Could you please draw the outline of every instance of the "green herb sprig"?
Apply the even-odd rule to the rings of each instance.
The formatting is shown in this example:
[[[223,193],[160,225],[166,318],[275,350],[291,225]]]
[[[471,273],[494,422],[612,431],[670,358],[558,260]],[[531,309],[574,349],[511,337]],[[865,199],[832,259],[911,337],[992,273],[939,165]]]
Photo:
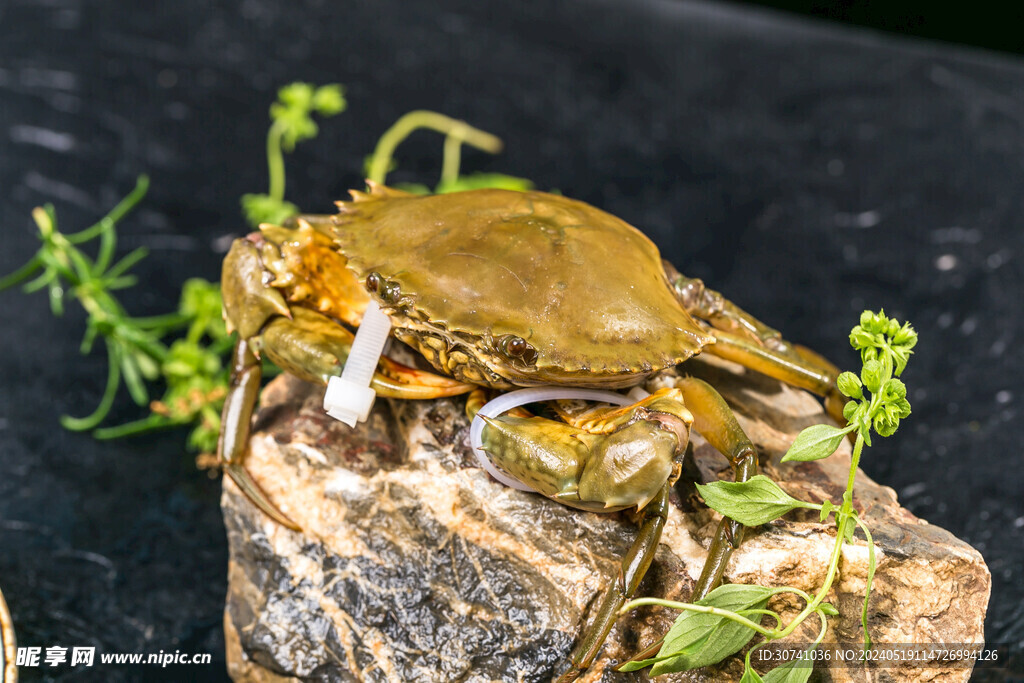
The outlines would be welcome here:
[[[0,280],[0,291],[25,282],[22,290],[28,293],[47,289],[52,313],[62,316],[67,298],[76,299],[88,315],[80,352],[88,355],[97,340],[103,340],[108,360],[107,383],[95,411],[84,417],[61,416],[61,425],[72,431],[92,431],[97,438],[114,438],[165,427],[186,424],[202,418],[190,436],[190,442],[198,448],[213,449],[219,429],[219,410],[227,380],[219,358],[231,346],[220,317],[221,302],[218,286],[196,278],[186,283],[177,312],[153,317],[131,317],[113,293],[136,284],[136,277],[128,271],[148,254],[145,248],[137,248],[113,263],[117,240],[116,225],[142,200],[148,188],[148,178],[140,176],[133,191],[94,225],[72,234],[60,233],[53,205],[41,206],[32,212],[42,245],[26,265]],[[95,429],[108,415],[122,382],[134,402],[142,406],[151,402],[148,384],[162,380],[167,390],[161,401],[150,404],[174,406],[145,419],[122,426]],[[187,327],[187,336],[168,345],[163,340],[169,335]],[[91,257],[78,246],[98,240],[95,257]]]
[[[330,84],[316,87],[309,83],[295,82],[278,89],[278,100],[272,104],[269,111],[272,122],[267,136],[266,147],[269,181],[269,188],[267,194],[246,194],[241,199],[243,213],[248,223],[254,227],[264,222],[280,224],[299,213],[299,207],[285,200],[285,182],[284,153],[293,151],[297,143],[314,138],[319,132],[318,125],[313,118],[313,114],[329,117],[339,114],[347,108],[343,87],[339,84]]]
[[[499,173],[479,173],[460,176],[461,154],[462,145],[466,144],[492,154],[498,154],[503,149],[503,142],[494,135],[473,127],[464,122],[433,111],[417,110],[405,114],[382,135],[372,155],[367,158],[365,171],[368,179],[374,182],[383,184],[388,173],[395,169],[394,153],[398,146],[414,132],[421,129],[432,130],[445,135],[441,176],[432,192],[439,194],[475,189],[494,188],[524,191],[532,189],[533,183],[526,179]],[[400,189],[417,194],[431,194],[431,189],[425,184],[399,183],[394,186]]]
[[[88,314],[87,328],[79,350],[84,354],[89,352],[97,338],[102,338],[105,344],[109,363],[106,389],[96,409],[87,417],[62,416],[62,426],[72,430],[86,430],[95,427],[109,412],[122,378],[133,399],[141,405],[147,401],[148,395],[143,379],[155,379],[166,351],[157,341],[164,331],[178,323],[177,319],[142,319],[129,316],[112,292],[132,286],[137,279],[127,271],[147,254],[144,248],[135,249],[116,263],[112,263],[117,240],[115,225],[140,202],[148,188],[148,179],[144,175],[138,179],[135,189],[96,224],[77,233],[65,234],[58,230],[56,213],[52,205],[37,208],[31,213],[43,245],[27,264],[0,281],[0,292],[34,277],[22,289],[28,294],[46,288],[53,315],[63,315],[68,295],[77,300]],[[76,246],[95,239],[99,241],[96,257],[92,258]]]
[[[709,507],[749,527],[764,524],[798,508],[818,509],[822,521],[833,515],[839,528],[823,585],[814,596],[790,586],[773,588],[724,584],[693,604],[649,598],[634,600],[622,607],[621,615],[641,605],[656,605],[682,610],[654,657],[629,661],[620,670],[631,671],[651,666],[651,676],[712,665],[743,648],[758,634],[763,639],[746,653],[743,683],[804,683],[812,673],[811,653],[824,639],[828,618],[839,615],[837,609],[824,601],[835,580],[843,545],[853,540],[855,528],[860,528],[868,544],[868,569],[861,618],[865,648],[872,644],[867,628],[867,609],[876,563],[873,538],[853,506],[854,481],[864,446],[871,444],[870,431],[884,438],[893,434],[911,411],[903,382],[896,378],[904,371],[918,336],[909,323],[903,325],[879,312],[865,311],[850,336],[851,345],[860,352],[863,367],[859,376],[849,371],[838,376],[837,387],[849,400],[843,412],[849,424],[844,428],[818,424],[801,431],[781,461],[815,461],[833,455],[846,435],[856,433],[847,484],[840,504],[827,500],[820,504],[796,500],[763,474],[744,482],[714,482],[696,487]],[[761,676],[750,666],[751,653],[759,647],[791,635],[802,622],[816,614],[823,624],[816,640],[800,657]],[[779,614],[766,608],[770,598],[781,593],[796,594],[806,605],[786,626]],[[764,615],[776,622],[770,628],[760,625]]]

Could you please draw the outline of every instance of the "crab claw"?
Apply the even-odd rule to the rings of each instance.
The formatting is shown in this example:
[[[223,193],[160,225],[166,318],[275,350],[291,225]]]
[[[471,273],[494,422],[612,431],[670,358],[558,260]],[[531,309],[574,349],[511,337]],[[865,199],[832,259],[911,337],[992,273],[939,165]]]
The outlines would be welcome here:
[[[598,433],[576,426],[540,417],[511,417],[485,418],[482,448],[501,469],[545,496],[579,509],[604,512],[631,508],[642,509],[657,496],[676,471],[675,457],[686,447],[692,417],[679,401],[670,406],[663,395],[649,397],[627,408],[610,411],[616,426],[613,431]],[[656,403],[660,409],[655,412],[646,407]]]

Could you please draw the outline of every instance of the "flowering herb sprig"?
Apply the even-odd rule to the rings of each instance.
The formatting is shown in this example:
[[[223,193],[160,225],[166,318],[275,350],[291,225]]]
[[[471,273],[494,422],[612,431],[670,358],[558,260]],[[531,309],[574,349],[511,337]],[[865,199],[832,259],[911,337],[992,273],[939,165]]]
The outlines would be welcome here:
[[[795,508],[818,509],[822,522],[834,515],[838,531],[823,585],[813,596],[793,587],[766,587],[729,584],[718,587],[701,600],[691,604],[648,598],[634,600],[622,607],[621,614],[642,605],[656,605],[682,610],[654,657],[628,661],[620,670],[631,671],[651,666],[651,675],[682,671],[717,663],[746,646],[758,634],[763,639],[746,653],[742,683],[804,683],[812,673],[811,654],[825,636],[828,618],[839,615],[837,609],[824,601],[835,580],[844,543],[853,541],[855,528],[860,528],[868,544],[868,569],[861,617],[865,648],[872,644],[867,629],[867,608],[876,564],[873,538],[853,507],[854,480],[864,446],[871,444],[870,431],[884,438],[893,434],[911,411],[903,382],[896,378],[904,371],[918,337],[910,324],[902,324],[880,313],[865,311],[850,336],[851,345],[861,353],[862,367],[860,375],[845,371],[837,379],[838,390],[850,399],[843,410],[848,426],[816,425],[801,431],[781,461],[814,461],[833,455],[847,433],[855,436],[847,485],[840,504],[827,500],[820,504],[796,500],[765,475],[758,475],[745,482],[714,482],[696,487],[709,507],[749,527],[775,520]],[[816,614],[822,626],[814,643],[796,659],[761,676],[750,665],[751,654],[758,648],[792,634],[801,623]],[[780,614],[766,607],[771,597],[784,593],[795,594],[806,606],[785,626]],[[760,623],[765,615],[775,623],[767,628]]]

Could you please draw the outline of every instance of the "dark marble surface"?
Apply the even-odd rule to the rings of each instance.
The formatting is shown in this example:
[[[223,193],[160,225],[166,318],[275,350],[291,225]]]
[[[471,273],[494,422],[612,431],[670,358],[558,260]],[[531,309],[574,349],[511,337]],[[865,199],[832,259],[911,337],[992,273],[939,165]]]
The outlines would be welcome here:
[[[350,108],[289,159],[289,198],[310,211],[330,211],[332,201],[360,182],[361,162],[385,128],[407,109],[430,108],[462,118],[504,137],[508,150],[497,159],[467,153],[466,169],[507,171],[601,206],[645,229],[682,271],[704,278],[763,319],[848,366],[856,362],[844,339],[862,307],[875,307],[915,322],[922,340],[906,376],[915,412],[897,435],[868,452],[863,466],[917,514],[951,530],[983,551],[995,578],[987,636],[1024,651],[1024,468],[1019,466],[1022,361],[1020,355],[1024,204],[1024,64],[1014,58],[849,30],[724,5],[659,1],[564,0],[536,8],[468,1],[351,3],[242,1],[214,4],[192,0],[140,9],[134,3],[8,0],[0,5],[0,274],[26,262],[37,246],[29,211],[51,200],[65,229],[82,228],[129,190],[137,173],[150,173],[154,185],[143,207],[122,228],[121,249],[147,245],[153,253],[137,270],[144,285],[124,294],[129,311],[147,315],[170,310],[186,276],[216,277],[225,238],[243,232],[237,197],[266,187],[263,143],[273,91],[288,80],[345,83]],[[0,299],[0,578],[24,645],[96,645],[99,651],[210,651],[216,665],[175,671],[175,680],[223,680],[221,620],[226,554],[216,483],[195,469],[180,432],[106,444],[60,429],[57,416],[90,412],[102,389],[106,359],[77,355],[83,316],[73,308],[60,321],[50,316],[43,297],[4,293]],[[433,181],[440,166],[440,139],[422,133],[401,149],[397,180]],[[62,667],[45,672],[55,679],[135,680],[156,678],[152,669]],[[122,396],[110,422],[137,417],[137,409]]]

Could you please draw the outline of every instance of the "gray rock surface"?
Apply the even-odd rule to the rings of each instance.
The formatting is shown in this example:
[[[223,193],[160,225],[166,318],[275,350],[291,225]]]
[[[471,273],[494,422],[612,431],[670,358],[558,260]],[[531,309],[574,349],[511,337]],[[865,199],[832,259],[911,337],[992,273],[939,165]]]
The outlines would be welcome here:
[[[419,402],[378,401],[370,420],[354,431],[322,414],[320,388],[281,376],[264,390],[247,466],[255,479],[304,532],[294,533],[267,520],[225,479],[222,504],[230,547],[229,588],[225,618],[230,673],[236,681],[325,680],[547,681],[560,672],[580,627],[635,531],[625,515],[587,514],[499,485],[476,466],[467,444],[468,425],[460,399]],[[878,549],[878,569],[869,612],[871,633],[876,643],[981,642],[991,576],[978,552],[946,531],[917,518],[899,506],[894,492],[860,474],[855,502],[873,532]],[[816,398],[723,361],[691,361],[688,370],[712,382],[730,402],[762,456],[762,469],[798,499],[841,498],[849,465],[848,447],[826,461],[779,465],[778,460],[800,428],[825,420]],[[835,528],[818,522],[817,513],[793,514],[751,532],[727,568],[726,581],[795,586],[811,593],[822,584]],[[691,592],[717,519],[698,502],[691,483],[680,482],[657,557],[639,593],[684,601]],[[610,668],[665,632],[676,614],[660,608],[643,608],[618,621],[599,661],[583,680],[634,680],[644,674],[617,674]],[[826,639],[856,648],[860,642],[860,609],[867,569],[867,545],[860,540],[844,548],[839,579],[828,599],[841,610]],[[879,668],[871,681],[968,680],[969,668]],[[729,475],[725,460],[696,435],[688,474],[706,480]],[[674,680],[739,680],[743,662],[734,658],[714,668],[672,676]],[[821,669],[823,681],[867,680],[863,669]],[[797,605],[781,601],[772,607],[793,615]]]

